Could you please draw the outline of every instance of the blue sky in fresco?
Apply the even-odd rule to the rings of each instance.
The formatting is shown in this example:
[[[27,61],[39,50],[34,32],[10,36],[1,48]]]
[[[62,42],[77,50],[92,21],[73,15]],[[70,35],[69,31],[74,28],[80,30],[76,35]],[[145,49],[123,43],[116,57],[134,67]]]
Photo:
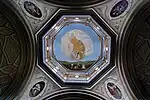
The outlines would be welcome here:
[[[93,42],[93,53],[90,55],[85,57],[84,59],[80,60],[81,61],[97,60],[97,59],[100,54],[100,42],[99,42],[97,34],[88,26],[86,26],[83,24],[78,23],[75,23],[71,24],[68,26],[63,27],[59,32],[56,37],[55,41],[54,42],[54,55],[55,55],[57,60],[72,62],[75,62],[75,59],[74,61],[69,59],[69,58],[65,56],[61,50],[61,39],[65,34],[66,33],[70,31],[75,29],[84,31],[85,32],[90,36]]]

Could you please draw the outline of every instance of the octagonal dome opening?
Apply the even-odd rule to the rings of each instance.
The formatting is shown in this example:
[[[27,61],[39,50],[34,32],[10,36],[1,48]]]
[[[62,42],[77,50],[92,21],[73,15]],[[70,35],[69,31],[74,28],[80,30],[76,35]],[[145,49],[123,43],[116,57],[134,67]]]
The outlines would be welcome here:
[[[78,71],[87,69],[92,65],[100,58],[101,58],[101,42],[98,37],[96,33],[92,30],[92,28],[87,25],[80,23],[71,23],[66,26],[63,27],[58,33],[55,38],[53,46],[54,51],[54,55],[58,62],[59,62],[68,69],[73,70],[78,70]]]
[[[63,15],[50,29],[43,37],[43,61],[48,68],[58,76],[63,82],[72,83],[88,83],[106,67],[110,62],[110,56],[111,38],[93,18],[89,15]]]

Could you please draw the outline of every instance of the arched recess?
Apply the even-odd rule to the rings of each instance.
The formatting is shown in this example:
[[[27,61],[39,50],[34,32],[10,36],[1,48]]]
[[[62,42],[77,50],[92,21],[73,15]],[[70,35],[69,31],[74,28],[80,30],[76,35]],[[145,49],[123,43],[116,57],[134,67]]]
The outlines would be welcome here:
[[[52,94],[42,99],[45,100],[106,100],[109,99],[99,94],[98,95],[90,91],[82,89],[83,90],[79,89],[66,89],[59,91]]]
[[[3,100],[5,99],[12,100],[19,92],[23,88],[25,84],[28,80],[30,75],[31,75],[35,62],[35,45],[34,38],[32,35],[30,30],[27,26],[24,19],[21,16],[14,6],[11,5],[8,1],[9,0],[1,0],[0,3],[0,99]]]
[[[128,89],[130,88],[132,92],[133,92],[137,99],[144,100],[149,100],[150,98],[150,1],[146,2],[144,3],[146,4],[141,4],[133,13],[129,20],[118,41],[118,57],[117,61],[119,68],[120,73],[124,80]]]
[[[55,5],[58,5],[59,7],[62,6],[60,7],[71,8],[80,8],[89,7],[95,5],[96,5],[105,1],[108,1],[106,0],[44,0],[47,2],[51,3]]]

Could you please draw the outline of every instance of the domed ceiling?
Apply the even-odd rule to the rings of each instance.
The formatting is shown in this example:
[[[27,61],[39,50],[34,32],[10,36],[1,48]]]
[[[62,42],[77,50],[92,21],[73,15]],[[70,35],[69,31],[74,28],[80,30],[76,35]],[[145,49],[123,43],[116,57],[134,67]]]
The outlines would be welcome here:
[[[150,54],[149,27],[150,21],[149,14],[150,2],[147,0],[1,0],[0,3],[0,100],[8,99],[9,100],[15,99],[20,100],[96,100],[134,100],[139,99],[144,100],[149,99],[149,64]]]
[[[41,68],[45,68],[48,73],[49,74],[53,73],[57,75],[53,76],[54,80],[59,84],[64,84],[68,83],[73,85],[73,84],[77,83],[83,85],[83,84],[88,86],[89,83],[89,85],[94,84],[94,80],[97,80],[97,77],[101,77],[103,75],[99,75],[105,73],[114,66],[113,58],[114,56],[114,46],[112,49],[112,45],[115,46],[114,42],[115,40],[115,34],[108,29],[110,28],[105,27],[103,22],[102,21],[96,22],[95,20],[97,17],[95,13],[91,10],[86,10],[87,14],[83,11],[74,11],[74,12],[71,10],[66,12],[65,10],[60,10],[56,16],[46,25],[46,28],[44,28],[37,34],[39,43],[39,63],[38,63]],[[61,80],[57,80],[56,76]],[[56,18],[59,21],[55,22]],[[40,57],[43,56],[42,58]]]

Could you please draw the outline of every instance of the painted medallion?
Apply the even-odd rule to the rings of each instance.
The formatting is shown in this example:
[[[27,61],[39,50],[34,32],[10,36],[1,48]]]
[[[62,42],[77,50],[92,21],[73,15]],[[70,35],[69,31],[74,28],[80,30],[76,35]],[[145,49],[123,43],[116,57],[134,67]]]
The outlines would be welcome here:
[[[126,9],[127,9],[129,4],[128,5],[128,1],[124,0],[122,0],[118,2],[112,9],[110,13],[110,16],[113,17],[117,17],[124,13]]]
[[[107,88],[110,94],[116,99],[121,99],[122,98],[122,94],[120,89],[113,83],[109,82],[108,84],[107,82]]]
[[[41,18],[42,17],[42,13],[40,9],[33,3],[29,1],[25,1],[24,3],[24,7],[27,12],[31,15],[37,18]]]
[[[39,95],[43,90],[45,86],[45,82],[41,81],[37,83],[30,89],[29,96],[31,97],[35,97]]]

